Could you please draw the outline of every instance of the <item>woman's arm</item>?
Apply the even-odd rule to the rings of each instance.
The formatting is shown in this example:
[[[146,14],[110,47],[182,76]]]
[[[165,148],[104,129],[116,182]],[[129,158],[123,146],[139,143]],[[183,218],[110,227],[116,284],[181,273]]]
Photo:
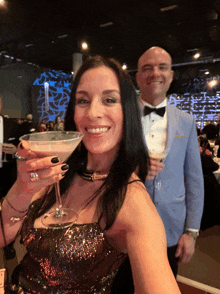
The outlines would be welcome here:
[[[43,189],[37,193],[33,194],[28,194],[24,190],[22,194],[18,193],[19,190],[17,181],[10,190],[2,202],[1,209],[1,221],[3,225],[0,226],[0,248],[2,248],[11,242],[15,239],[19,231],[25,217],[28,209],[31,202],[37,199],[45,194],[46,189]]]
[[[3,225],[3,230],[1,224],[0,229],[0,248],[2,248],[7,244],[11,242],[16,236],[21,226],[26,213],[30,203],[37,199],[45,194],[47,187],[53,184],[63,178],[63,173],[68,170],[63,171],[61,167],[66,164],[60,164],[60,162],[54,159],[54,157],[37,158],[33,158],[35,154],[30,154],[29,150],[25,148],[25,142],[22,142],[22,149],[19,155],[26,158],[32,158],[27,160],[18,160],[18,173],[17,180],[3,200],[1,207],[1,221]],[[31,172],[37,172],[38,176],[39,176],[37,181],[32,181],[30,176]],[[2,234],[4,229],[4,235]]]
[[[135,294],[159,294],[163,293],[176,294],[181,294],[169,264],[167,256],[167,249],[165,232],[163,224],[144,186],[140,182],[136,182],[129,185],[125,201],[113,225],[108,232],[110,236],[114,238],[118,247],[123,251],[127,250],[131,265],[135,289]]]

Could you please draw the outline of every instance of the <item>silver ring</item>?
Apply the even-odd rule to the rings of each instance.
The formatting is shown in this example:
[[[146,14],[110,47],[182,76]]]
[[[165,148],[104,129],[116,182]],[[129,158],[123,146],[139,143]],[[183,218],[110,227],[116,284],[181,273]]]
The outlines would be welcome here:
[[[14,155],[15,158],[19,160],[26,160],[26,158],[24,157],[19,156],[17,153],[17,151]]]
[[[30,173],[30,180],[34,182],[34,181],[38,181],[39,177],[38,173],[34,172],[36,173]]]

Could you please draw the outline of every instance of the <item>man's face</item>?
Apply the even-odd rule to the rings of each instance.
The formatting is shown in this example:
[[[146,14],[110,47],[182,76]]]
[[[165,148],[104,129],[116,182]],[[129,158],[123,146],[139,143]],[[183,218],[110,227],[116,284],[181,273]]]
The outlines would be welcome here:
[[[141,98],[147,102],[153,105],[158,105],[166,98],[166,94],[168,90],[173,79],[173,72],[171,69],[171,59],[169,54],[163,49],[158,47],[154,47],[145,52],[139,59],[138,67],[138,71],[136,77],[137,83],[141,91]]]

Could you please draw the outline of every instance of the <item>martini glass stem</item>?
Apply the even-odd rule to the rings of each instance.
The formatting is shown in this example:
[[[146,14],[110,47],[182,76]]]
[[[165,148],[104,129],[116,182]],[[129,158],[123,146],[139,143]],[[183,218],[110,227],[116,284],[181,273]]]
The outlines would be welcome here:
[[[62,204],[60,192],[60,185],[58,181],[57,183],[56,181],[55,186],[56,201],[57,205],[56,212],[54,216],[56,218],[62,217],[64,214],[62,208]]]

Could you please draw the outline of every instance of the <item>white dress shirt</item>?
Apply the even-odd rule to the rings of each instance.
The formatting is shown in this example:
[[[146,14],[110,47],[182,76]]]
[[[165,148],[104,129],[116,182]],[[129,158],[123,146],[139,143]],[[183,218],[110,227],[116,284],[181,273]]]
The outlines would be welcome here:
[[[166,110],[165,113],[163,117],[162,117],[154,112],[152,112],[144,117],[144,107],[147,106],[151,108],[160,108],[165,106],[166,108],[167,104],[167,99],[166,99],[161,103],[155,107],[146,102],[141,99],[140,100],[140,105],[142,117],[142,124],[145,138],[149,152],[156,153],[163,153],[166,147],[167,135],[167,114]]]

